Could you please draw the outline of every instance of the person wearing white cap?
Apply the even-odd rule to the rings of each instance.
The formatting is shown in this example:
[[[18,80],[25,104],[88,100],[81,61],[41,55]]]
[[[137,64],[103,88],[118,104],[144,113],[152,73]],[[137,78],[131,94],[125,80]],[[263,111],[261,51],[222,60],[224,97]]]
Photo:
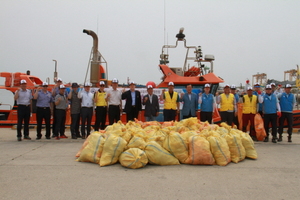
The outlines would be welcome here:
[[[259,102],[263,104],[264,124],[265,131],[267,135],[264,140],[264,142],[268,142],[269,140],[269,125],[271,122],[272,132],[272,141],[273,143],[277,143],[277,116],[280,117],[281,115],[281,111],[278,99],[276,95],[272,93],[272,88],[270,85],[266,85],[265,90],[266,90],[266,94],[262,95],[259,96]]]
[[[145,105],[145,109],[144,114],[146,122],[147,121],[156,121],[156,118],[159,114],[159,105],[158,96],[153,93],[153,86],[148,84],[147,89],[148,94],[143,97],[143,105]]]
[[[42,88],[39,87],[36,91],[34,95],[34,99],[36,99],[36,106],[37,108],[36,113],[37,127],[36,132],[37,130],[37,140],[41,139],[42,136],[41,131],[43,119],[44,119],[46,127],[46,133],[45,135],[46,139],[51,139],[50,135],[51,133],[51,126],[50,122],[51,116],[51,110],[53,107],[53,100],[51,92],[50,93],[47,89],[48,87],[48,83],[43,81]]]
[[[94,94],[94,101],[96,105],[96,118],[94,127],[95,131],[99,131],[99,127],[102,130],[104,130],[106,126],[104,125],[106,124],[107,108],[106,93],[104,89],[105,89],[105,83],[104,81],[100,81],[99,84],[99,90],[95,93]]]
[[[237,115],[237,109],[236,105],[236,101],[233,94],[230,93],[230,87],[227,83],[224,88],[224,93],[215,97],[217,97],[216,100],[217,104],[220,104],[220,110],[221,122],[225,122],[230,126],[232,126],[234,116]]]
[[[63,83],[63,80],[61,78],[57,78],[56,80],[56,84],[52,90],[52,94],[53,100],[54,101],[55,97],[59,94],[60,90],[60,85],[64,84]],[[54,102],[53,108],[53,118],[52,131],[53,133],[52,138],[56,137],[54,135],[55,127],[57,123],[56,122],[56,118],[55,114],[56,106]],[[65,88],[64,93],[65,94],[63,95],[68,96],[68,92]]]
[[[256,134],[254,127],[255,126],[254,121],[255,114],[257,113],[258,97],[255,95],[253,95],[253,89],[252,87],[248,87],[247,90],[247,94],[242,97],[243,108],[242,123],[243,126],[242,129],[243,132],[246,132],[247,127],[250,121],[250,134],[251,138],[255,141],[257,141]]]
[[[174,91],[174,84],[173,82],[169,82],[168,85],[168,91],[165,91],[165,89],[163,89],[161,95],[160,94],[160,99],[161,101],[164,100],[164,108],[163,113],[164,117],[164,121],[175,121],[176,117],[176,115],[180,113],[179,106],[180,106],[179,97],[178,93]]]
[[[277,96],[279,100],[281,109],[281,116],[279,119],[279,126],[278,131],[279,135],[278,142],[280,142],[282,141],[282,137],[284,125],[284,121],[287,120],[288,128],[287,132],[288,134],[288,142],[292,142],[291,137],[292,139],[293,125],[293,109],[295,105],[296,101],[295,95],[291,93],[291,88],[293,87],[289,84],[286,84],[285,88],[285,92],[283,93],[278,94],[278,96]]]
[[[236,87],[234,84],[230,86],[230,91],[234,96],[236,103],[237,105],[239,102],[239,95],[236,91]],[[233,118],[233,123],[237,126],[238,130],[239,128],[238,112],[238,108],[235,112],[237,113]]]
[[[186,86],[186,93],[181,93],[180,103],[181,102],[183,102],[183,106],[181,111],[182,113],[182,119],[184,119],[192,117],[196,117],[196,113],[198,109],[198,95],[193,92],[192,91],[192,86],[193,85],[189,84],[187,85]]]
[[[214,97],[210,92],[210,84],[205,84],[204,89],[204,93],[199,93],[199,99],[198,101],[200,105],[200,120],[203,122],[208,121],[211,125],[212,121],[213,113],[215,106],[215,102]]]
[[[253,90],[254,88],[253,95],[256,95],[258,97],[260,97],[258,96],[262,94],[262,93],[260,89],[260,84],[259,83],[255,83],[254,86]],[[258,112],[262,117],[263,112],[262,111],[262,105],[263,104],[259,103],[258,108]]]
[[[130,121],[134,121],[135,118],[138,119],[139,112],[142,110],[141,101],[141,95],[139,91],[135,90],[135,83],[134,81],[130,81],[129,86],[130,90],[127,91],[122,93],[122,99],[127,101],[126,102],[125,105],[124,110],[126,113],[127,122]]]
[[[91,122],[93,114],[94,100],[94,96],[92,92],[90,91],[91,83],[87,82],[84,85],[84,89],[79,92],[78,94],[78,98],[81,99],[81,131],[82,139],[84,139],[90,135],[91,127]]]
[[[111,125],[115,122],[118,122],[120,119],[120,115],[122,115],[122,97],[121,99],[122,92],[117,89],[118,85],[118,81],[115,77],[112,81],[112,88],[107,91],[106,99],[108,103],[109,107],[108,109],[109,125]]]
[[[17,109],[17,139],[18,141],[22,141],[22,133],[21,133],[23,121],[24,121],[24,128],[23,130],[24,134],[24,139],[28,140],[32,140],[31,139],[29,136],[29,123],[31,110],[31,106],[32,94],[31,90],[27,89],[27,84],[26,80],[21,80],[20,83],[20,89],[15,92],[14,99],[16,102],[18,106]]]
[[[81,104],[81,100],[78,96],[79,90],[80,92],[79,86],[75,81],[73,84],[72,82],[70,93],[68,94],[68,98],[70,102],[70,106],[71,122],[70,128],[71,134],[71,138],[74,139],[80,138],[82,137],[80,134],[79,128],[80,120]]]
[[[55,113],[55,119],[56,119],[54,123],[55,123],[54,138],[58,140],[61,138],[67,138],[67,136],[65,134],[65,128],[66,114],[66,110],[68,107],[68,99],[66,94],[65,93],[65,87],[62,83],[59,87],[59,94],[56,95],[54,101],[56,106]]]

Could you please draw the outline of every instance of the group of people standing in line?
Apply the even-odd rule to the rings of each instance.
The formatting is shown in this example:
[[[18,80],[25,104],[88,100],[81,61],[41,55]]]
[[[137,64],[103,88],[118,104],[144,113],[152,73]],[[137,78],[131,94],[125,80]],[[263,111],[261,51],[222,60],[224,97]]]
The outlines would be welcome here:
[[[176,117],[180,112],[180,102],[183,104],[181,112],[183,119],[197,116],[197,111],[200,111],[200,121],[212,123],[213,115],[218,103],[220,106],[220,111],[221,121],[230,125],[234,124],[239,127],[237,115],[238,111],[237,104],[242,102],[243,106],[242,122],[243,124],[242,128],[246,133],[246,128],[250,121],[250,136],[256,141],[256,135],[254,127],[254,117],[256,113],[262,114],[264,121],[264,125],[267,135],[264,142],[269,142],[269,126],[271,123],[272,131],[272,142],[282,141],[283,127],[284,121],[287,120],[288,126],[288,142],[291,142],[293,118],[292,113],[294,106],[296,102],[295,97],[291,92],[291,85],[287,84],[284,92],[276,90],[276,84],[266,85],[265,92],[261,92],[259,84],[255,84],[254,89],[248,86],[246,94],[237,94],[235,85],[225,85],[224,92],[220,96],[217,92],[215,97],[211,92],[211,84],[204,84],[203,93],[195,94],[191,84],[186,85],[186,93],[179,94],[175,91],[173,82],[168,82],[168,92],[164,88],[160,96],[154,94],[152,85],[147,85],[147,94],[142,97],[140,92],[134,88],[136,87],[134,80],[129,83],[129,90],[118,90],[118,81],[115,77],[112,81],[112,87],[105,90],[105,82],[99,81],[99,88],[94,94],[91,90],[91,83],[85,83],[82,90],[77,83],[72,83],[69,93],[62,83],[62,79],[58,78],[55,86],[51,92],[48,91],[48,85],[45,81],[40,89],[39,87],[32,96],[31,90],[27,89],[25,80],[20,80],[21,88],[15,92],[15,99],[18,106],[18,114],[17,135],[18,141],[22,141],[22,135],[21,131],[24,120],[24,139],[30,140],[29,133],[29,122],[31,110],[31,99],[36,99],[37,140],[41,139],[42,122],[45,121],[46,130],[45,139],[51,139],[51,126],[50,124],[51,114],[53,115],[52,136],[54,139],[67,138],[65,131],[66,110],[70,107],[71,121],[71,135],[72,139],[76,139],[80,137],[84,139],[91,133],[91,122],[95,107],[96,119],[93,129],[96,131],[105,129],[106,119],[107,113],[110,125],[118,121],[123,112],[122,107],[122,100],[126,100],[124,108],[127,122],[138,118],[139,113],[142,109],[143,104],[145,108],[144,116],[146,121],[155,121],[159,113],[159,100],[164,102],[164,107],[163,111],[164,121],[175,121]],[[278,129],[279,137],[277,137],[277,119],[279,116],[279,127]],[[81,120],[81,129],[78,128]]]

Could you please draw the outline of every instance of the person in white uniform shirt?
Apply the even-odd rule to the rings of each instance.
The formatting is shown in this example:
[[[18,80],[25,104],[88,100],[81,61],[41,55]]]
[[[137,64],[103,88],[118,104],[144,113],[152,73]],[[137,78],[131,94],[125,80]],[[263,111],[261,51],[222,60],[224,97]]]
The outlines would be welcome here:
[[[22,141],[22,133],[21,133],[23,121],[24,119],[24,139],[31,140],[31,139],[29,136],[29,124],[31,109],[31,104],[32,94],[31,90],[27,89],[27,84],[26,80],[21,80],[20,83],[20,89],[15,92],[14,100],[18,101],[17,102],[18,107],[17,110],[18,121],[17,128],[17,137],[18,141]]]
[[[93,109],[94,103],[93,96],[94,96],[92,92],[90,91],[91,83],[85,83],[84,85],[84,89],[79,92],[77,97],[81,99],[81,129],[82,139],[84,139],[88,136],[89,136],[91,129],[91,122],[93,114]]]
[[[122,92],[117,89],[118,85],[118,79],[114,78],[112,81],[112,88],[107,91],[107,94],[106,99],[109,105],[108,112],[109,119],[109,123],[111,126],[114,122],[118,122],[120,120],[120,116],[122,113],[122,100],[121,95],[122,97]]]

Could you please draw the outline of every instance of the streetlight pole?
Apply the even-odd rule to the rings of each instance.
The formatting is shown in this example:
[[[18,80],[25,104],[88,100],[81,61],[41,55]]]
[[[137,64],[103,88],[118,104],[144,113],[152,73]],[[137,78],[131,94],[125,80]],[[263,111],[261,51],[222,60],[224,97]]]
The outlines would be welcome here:
[[[58,76],[57,69],[57,60],[54,60],[53,58],[54,63],[55,61],[55,65],[54,78],[54,79],[55,84]]]

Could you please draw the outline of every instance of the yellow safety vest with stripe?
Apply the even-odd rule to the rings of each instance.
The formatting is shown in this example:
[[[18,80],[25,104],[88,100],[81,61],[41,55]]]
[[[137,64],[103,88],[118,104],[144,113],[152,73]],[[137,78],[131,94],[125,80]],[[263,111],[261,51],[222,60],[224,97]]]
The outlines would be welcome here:
[[[96,106],[107,106],[107,103],[105,99],[106,93],[107,92],[102,92],[100,93],[99,91],[97,94],[96,92],[97,98]]]
[[[223,111],[234,110],[234,95],[230,93],[228,96],[228,99],[227,97],[224,93],[220,95],[221,98],[220,111]]]
[[[165,92],[164,94],[165,96],[164,109],[168,109],[177,110],[177,102],[178,94],[177,92],[173,92],[172,100],[169,93],[170,92]]]
[[[252,95],[252,101],[250,101],[250,97],[248,95],[244,95],[243,112],[245,114],[256,114],[257,112],[257,97],[256,95]]]

